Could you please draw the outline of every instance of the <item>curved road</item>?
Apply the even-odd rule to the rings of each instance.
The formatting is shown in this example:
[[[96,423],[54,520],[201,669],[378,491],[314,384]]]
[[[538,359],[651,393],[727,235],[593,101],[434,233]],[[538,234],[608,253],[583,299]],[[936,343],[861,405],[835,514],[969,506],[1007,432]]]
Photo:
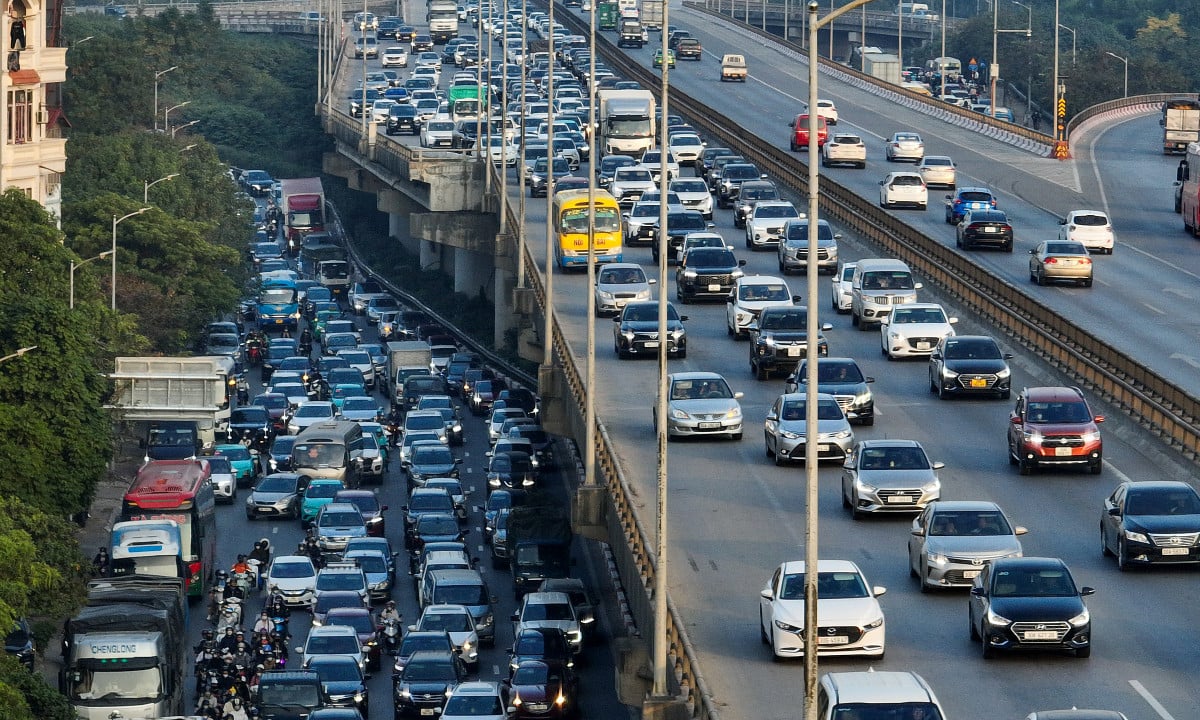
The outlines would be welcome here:
[[[832,354],[856,357],[874,383],[879,418],[874,428],[855,428],[858,438],[904,437],[922,441],[932,457],[947,462],[942,477],[946,499],[990,499],[999,502],[1016,522],[1031,528],[1024,540],[1026,554],[1063,557],[1083,584],[1099,588],[1091,603],[1097,650],[1089,661],[1056,655],[1018,656],[985,663],[966,633],[966,597],[960,592],[920,595],[906,568],[907,519],[852,522],[839,504],[837,466],[821,468],[822,557],[850,558],[861,565],[872,582],[890,588],[882,600],[889,627],[889,653],[875,668],[917,670],[933,684],[951,717],[1019,718],[1034,710],[1075,706],[1117,708],[1132,717],[1188,717],[1195,704],[1192,677],[1179,660],[1192,654],[1191,643],[1180,630],[1191,623],[1192,570],[1121,574],[1099,555],[1096,531],[1101,501],[1122,477],[1182,477],[1187,472],[1160,458],[1160,446],[1114,413],[1105,426],[1107,468],[1101,477],[1056,473],[1020,478],[1005,461],[1004,430],[1010,402],[980,401],[939,402],[928,395],[925,362],[886,363],[880,356],[878,334],[855,332],[841,315],[828,335]],[[722,304],[680,308],[690,318],[688,359],[671,363],[671,369],[721,371],[745,396],[746,438],[741,442],[674,443],[670,447],[671,592],[687,623],[715,698],[728,716],[793,717],[802,702],[800,665],[772,663],[757,633],[757,592],[778,562],[803,557],[803,468],[776,468],[766,460],[758,427],[784,381],[755,382],[747,369],[748,347],[725,336]],[[868,171],[836,170],[831,173],[868,194],[885,171],[879,137],[901,128],[926,129],[928,152],[954,154],[966,179],[1000,173],[993,185],[1016,220],[1020,248],[1032,246],[1032,230],[1053,233],[1056,213],[1085,202],[1061,164],[1037,159],[850,89],[828,87],[821,95],[836,100],[846,122],[874,141]],[[749,131],[786,140],[786,122],[803,97],[802,69],[759,43],[732,45],[723,30],[719,39],[680,12],[673,21],[694,31],[712,54],[746,47],[756,81],[743,86],[717,85],[714,62],[681,64],[672,77],[689,91],[739,118]],[[654,462],[650,410],[656,382],[654,362],[617,361],[611,351],[610,322],[597,322],[598,409],[648,518],[654,514]],[[1179,271],[1158,268],[1125,240],[1112,258],[1101,258],[1100,286],[1091,292],[1033,288],[1066,312],[1087,314],[1116,333],[1144,333],[1129,339],[1144,350],[1173,345],[1172,334],[1184,330],[1111,316]],[[556,275],[554,303],[577,358],[582,358],[586,340],[586,280],[579,275]],[[1015,385],[1058,384],[1065,380],[1020,351],[1014,363]],[[544,202],[527,204],[529,243],[544,263]],[[1024,267],[1018,255],[980,254],[980,261],[1022,282]],[[937,209],[909,214],[929,232],[954,241]],[[739,252],[752,272],[775,274],[774,255]],[[736,248],[743,242],[727,211],[717,211],[717,227]],[[876,254],[849,237],[841,245],[847,260]],[[827,660],[821,671],[867,668],[865,661]],[[1127,285],[1103,269],[1107,264],[1137,275]],[[959,333],[989,332],[965,316],[958,326]],[[649,267],[650,251],[633,248],[627,256]],[[823,280],[816,307],[828,308],[828,282]],[[667,276],[657,287],[673,296],[673,278]],[[1018,201],[1019,196],[1039,200],[1046,210]],[[1133,296],[1100,301],[1118,290]],[[803,289],[803,279],[791,278],[793,292]],[[651,47],[637,55],[648,63]]]

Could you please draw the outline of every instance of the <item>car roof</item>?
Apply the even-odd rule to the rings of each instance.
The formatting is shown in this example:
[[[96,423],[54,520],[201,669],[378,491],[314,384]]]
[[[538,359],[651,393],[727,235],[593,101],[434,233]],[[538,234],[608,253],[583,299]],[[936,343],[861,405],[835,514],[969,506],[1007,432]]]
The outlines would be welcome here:
[[[960,196],[965,193],[970,192],[979,192],[986,193],[990,195],[993,192],[990,189],[982,187],[959,187],[956,191],[956,196]]]
[[[914,440],[896,439],[869,439],[859,441],[859,446],[864,449],[869,448],[902,447],[914,447],[921,448],[920,442]]]
[[[848,560],[830,559],[818,559],[818,573],[823,572],[860,572],[858,566],[853,562]],[[782,562],[782,571],[786,574],[794,574],[804,572],[805,566],[805,561],[801,560]]]
[[[701,380],[724,379],[720,373],[703,371],[690,371],[684,372],[670,373],[669,380]]]
[[[310,628],[308,637],[310,639],[318,635],[353,635],[357,640],[357,632],[353,627],[345,625],[322,625]],[[357,595],[356,593],[351,593]]]
[[[551,604],[570,603],[569,596],[562,592],[533,592],[526,595],[524,601],[525,604]]]
[[[1057,569],[1068,570],[1064,561],[1058,558],[1024,556],[1026,557],[1016,557],[998,558],[992,561],[993,569],[1000,568],[1017,567],[1031,569]]]
[[[1121,484],[1129,489],[1148,490],[1176,491],[1185,490],[1194,490],[1191,485],[1182,481],[1160,480],[1139,481],[1127,480]]]
[[[931,502],[928,507],[934,511],[944,511],[948,512],[961,511],[996,510],[1000,510],[999,505],[991,501],[957,500],[940,500]]]
[[[1077,400],[1082,399],[1082,393],[1078,388],[1058,386],[1044,386],[1042,387],[1032,387],[1024,389],[1023,394],[1027,400],[1040,402],[1051,401],[1060,401]]]

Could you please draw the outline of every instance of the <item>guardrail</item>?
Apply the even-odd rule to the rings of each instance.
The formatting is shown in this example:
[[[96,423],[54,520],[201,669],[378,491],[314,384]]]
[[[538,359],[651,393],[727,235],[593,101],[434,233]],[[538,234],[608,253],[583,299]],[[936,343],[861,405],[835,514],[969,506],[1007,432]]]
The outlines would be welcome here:
[[[1171,94],[1159,93],[1132,96],[1113,100],[1097,104],[1084,109],[1075,115],[1068,123],[1068,139],[1073,134],[1074,130],[1090,119],[1112,111],[1143,105],[1160,105],[1167,100],[1179,98],[1200,99],[1200,94],[1192,93],[1175,93]]]

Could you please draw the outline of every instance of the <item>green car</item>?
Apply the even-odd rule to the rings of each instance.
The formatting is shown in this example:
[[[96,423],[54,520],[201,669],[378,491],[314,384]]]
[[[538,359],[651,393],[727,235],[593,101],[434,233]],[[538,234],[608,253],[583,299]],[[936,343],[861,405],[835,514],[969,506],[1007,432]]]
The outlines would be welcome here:
[[[337,411],[340,412],[344,401],[347,397],[356,397],[365,396],[369,395],[362,384],[339,383],[334,385],[330,389],[330,399],[333,403]]]
[[[259,454],[257,450],[252,450],[240,444],[222,444],[214,447],[213,454],[226,458],[235,474],[236,483],[239,488],[250,487],[261,474],[261,467],[259,463]]]
[[[663,65],[662,57],[663,57],[661,48],[656,50],[653,59],[653,68],[659,68]],[[667,64],[669,68],[674,68],[676,65],[676,60],[674,50],[667,50]]]
[[[320,342],[324,335],[326,323],[331,320],[337,320],[342,318],[342,312],[339,310],[324,310],[318,312],[311,322],[311,330],[315,340]]]
[[[311,480],[304,493],[301,505],[301,518],[303,523],[308,524],[314,521],[321,508],[331,502],[338,491],[345,489],[343,482],[339,480],[326,478],[316,478]]]

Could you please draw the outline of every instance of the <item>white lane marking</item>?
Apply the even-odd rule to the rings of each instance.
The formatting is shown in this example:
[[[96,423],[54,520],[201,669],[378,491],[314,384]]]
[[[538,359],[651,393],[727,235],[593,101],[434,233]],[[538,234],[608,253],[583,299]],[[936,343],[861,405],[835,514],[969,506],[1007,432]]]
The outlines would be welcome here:
[[[1119,481],[1124,482],[1132,482],[1132,479],[1121,471],[1107,459],[1103,459],[1102,462],[1104,466],[1108,468],[1111,473],[1116,475]]]
[[[1182,360],[1189,365],[1200,370],[1200,360],[1192,356],[1176,353],[1172,353],[1169,357],[1169,359],[1176,360]]]
[[[1143,303],[1144,306],[1150,310],[1160,315],[1166,315],[1166,312],[1154,306],[1150,305],[1146,303]]]
[[[1129,680],[1129,683],[1133,688],[1147,703],[1158,715],[1163,720],[1174,720],[1174,718],[1145,688],[1138,680]]]

